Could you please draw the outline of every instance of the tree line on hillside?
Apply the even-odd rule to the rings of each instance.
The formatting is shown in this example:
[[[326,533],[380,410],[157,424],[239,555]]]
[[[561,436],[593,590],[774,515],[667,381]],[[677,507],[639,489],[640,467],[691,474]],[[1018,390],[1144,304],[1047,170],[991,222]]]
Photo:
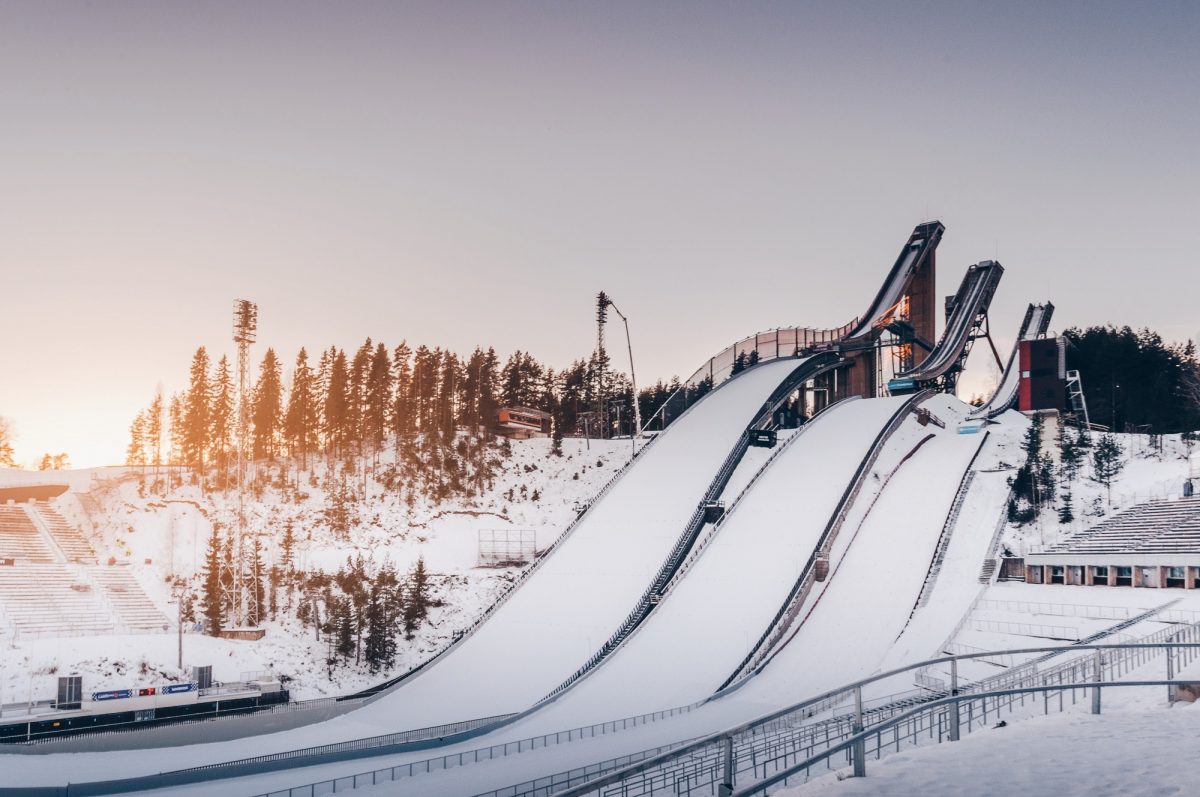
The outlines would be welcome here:
[[[314,455],[342,463],[359,456],[377,466],[380,454],[390,444],[397,451],[418,438],[441,452],[453,448],[459,431],[487,440],[499,407],[529,407],[551,414],[556,442],[565,434],[587,433],[600,437],[629,433],[632,427],[632,392],[627,377],[608,368],[607,355],[594,355],[558,372],[519,350],[502,362],[493,349],[476,348],[468,357],[422,345],[413,350],[405,341],[393,348],[368,338],[354,353],[330,346],[314,360],[303,347],[297,354],[286,380],[282,363],[273,349],[266,350],[248,401],[248,443],[253,459],[270,462],[287,456],[305,471]],[[214,365],[207,350],[201,346],[192,357],[187,388],[166,398],[160,391],[131,424],[126,464],[154,469],[156,476],[164,466],[185,466],[195,475],[211,473],[217,489],[229,487],[235,473],[238,426],[237,378],[228,358],[223,355]],[[639,408],[647,419],[680,387],[677,379],[639,391]],[[600,427],[592,410],[602,402],[611,421]],[[691,392],[693,400],[706,391],[701,385]]]
[[[1146,430],[1158,434],[1200,431],[1200,362],[1193,342],[1166,344],[1158,333],[1146,328],[1136,331],[1131,328],[1108,325],[1068,329],[1062,334],[1073,346],[1068,356],[1071,367],[1080,371],[1091,422],[1108,426],[1114,432]]]
[[[433,608],[442,604],[431,597],[431,583],[423,559],[419,559],[407,575],[399,573],[388,561],[376,568],[358,554],[333,573],[301,571],[295,567],[296,537],[290,522],[280,543],[278,564],[265,567],[262,544],[256,539],[241,576],[244,605],[239,607],[235,578],[237,565],[233,539],[215,523],[206,550],[198,606],[188,594],[181,609],[187,622],[202,620],[206,632],[216,637],[233,625],[259,626],[263,621],[293,617],[327,642],[327,668],[345,664],[365,664],[372,673],[395,666],[399,637],[411,639]]]

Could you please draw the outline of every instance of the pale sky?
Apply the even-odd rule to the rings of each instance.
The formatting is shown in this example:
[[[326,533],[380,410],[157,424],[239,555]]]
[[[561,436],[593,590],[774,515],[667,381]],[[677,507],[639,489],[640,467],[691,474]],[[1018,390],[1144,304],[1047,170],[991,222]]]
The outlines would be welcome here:
[[[467,352],[477,344],[527,350],[556,368],[588,354],[594,342],[592,296],[604,288],[631,319],[640,382],[684,374],[737,337],[780,325],[837,325],[863,312],[914,223],[939,217],[949,228],[939,251],[939,294],[953,293],[967,264],[995,257],[1008,269],[991,314],[1005,354],[1026,303],[1050,299],[1058,306],[1055,327],[1105,322],[1152,326],[1176,341],[1200,334],[1197,285],[1200,266],[1200,3],[432,3],[0,2],[0,414],[13,420],[19,461],[65,450],[77,466],[122,461],[129,422],[160,384],[180,389],[195,347],[230,353],[230,303],[242,295],[260,304],[259,357],[272,344],[289,365],[298,347],[356,346],[368,335],[393,345],[403,338]],[[991,378],[975,356],[963,393]]]

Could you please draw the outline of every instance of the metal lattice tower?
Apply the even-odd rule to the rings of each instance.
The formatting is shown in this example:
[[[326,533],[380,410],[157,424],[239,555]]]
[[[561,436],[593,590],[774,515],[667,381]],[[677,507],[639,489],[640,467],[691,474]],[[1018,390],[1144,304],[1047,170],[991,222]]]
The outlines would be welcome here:
[[[233,309],[233,339],[238,348],[237,464],[238,500],[238,522],[234,571],[236,624],[241,625],[246,619],[245,592],[242,582],[244,543],[246,535],[245,495],[245,466],[249,459],[247,450],[249,427],[250,408],[248,398],[249,367],[248,358],[249,348],[256,340],[258,306],[252,301],[240,299],[235,301]]]
[[[599,436],[608,437],[605,408],[605,369],[607,357],[605,346],[605,327],[607,320],[607,310],[611,299],[602,291],[597,294],[597,306],[596,315],[598,327],[597,336],[597,368],[596,391],[596,416]]]

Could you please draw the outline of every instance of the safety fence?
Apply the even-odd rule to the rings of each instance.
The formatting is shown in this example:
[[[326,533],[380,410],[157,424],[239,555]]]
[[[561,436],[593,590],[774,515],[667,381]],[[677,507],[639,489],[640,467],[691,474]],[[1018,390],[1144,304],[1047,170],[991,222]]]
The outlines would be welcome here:
[[[1169,630],[1170,639],[1127,644],[1029,648],[944,657],[875,676],[738,727],[699,740],[560,793],[560,797],[715,794],[733,794],[738,782],[755,784],[744,794],[759,794],[777,783],[806,779],[812,772],[852,764],[863,768],[868,754],[879,756],[925,738],[941,741],[956,737],[964,723],[969,730],[995,721],[1000,710],[1015,711],[1014,705],[1033,705],[1031,695],[1042,696],[1036,707],[1046,713],[1064,708],[1080,696],[1082,688],[1096,684],[1115,685],[1113,680],[1166,654],[1168,682],[1178,668],[1194,660],[1200,647],[1200,627],[1193,625]],[[1015,672],[973,684],[960,683],[957,674],[958,661],[1040,653],[1051,656],[1089,652],[1053,667],[1023,666]],[[934,665],[949,664],[952,673],[945,691],[918,691],[880,698],[876,707],[864,701],[863,688]],[[851,712],[815,722],[812,718],[819,710],[816,704],[833,702],[854,707]],[[958,720],[945,706],[960,705]]]
[[[264,797],[320,795],[349,788],[351,784],[366,785],[389,782],[416,775],[445,770],[581,740],[594,738],[627,730],[692,711],[698,704],[685,706],[539,735],[480,748],[367,771],[353,775],[306,784],[256,796]],[[566,785],[564,779],[574,782],[659,753],[686,743],[682,741],[630,754],[612,760],[549,776],[554,784]],[[536,787],[531,780],[529,788],[537,789],[546,787],[540,779]]]
[[[780,328],[759,332],[738,341],[717,353],[692,373],[643,424],[643,430],[664,429],[696,400],[746,367],[776,359],[799,356],[831,350],[859,323],[856,318],[852,323],[833,329],[818,329],[802,327]]]

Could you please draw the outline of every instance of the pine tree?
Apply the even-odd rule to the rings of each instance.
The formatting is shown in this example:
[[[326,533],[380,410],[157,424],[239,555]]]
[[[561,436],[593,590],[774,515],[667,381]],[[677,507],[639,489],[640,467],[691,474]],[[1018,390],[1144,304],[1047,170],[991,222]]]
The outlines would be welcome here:
[[[179,393],[173,393],[169,403],[170,435],[170,449],[169,462],[177,468],[183,465],[185,445],[184,400],[183,395]]]
[[[1072,494],[1069,488],[1063,491],[1062,498],[1058,513],[1060,524],[1066,524],[1071,523],[1074,519]]]
[[[348,439],[355,444],[357,453],[361,456],[365,450],[365,413],[367,386],[374,348],[371,338],[367,338],[356,352],[351,362],[349,398],[347,406],[347,415]]]
[[[377,464],[379,447],[383,445],[388,429],[389,413],[392,401],[392,379],[391,362],[387,348],[383,343],[379,343],[372,354],[365,387],[365,404],[363,415],[365,437],[368,447],[374,458],[373,465]]]
[[[1111,507],[1111,491],[1112,483],[1123,470],[1122,450],[1114,435],[1107,433],[1100,438],[1093,452],[1092,461],[1093,478],[1106,487],[1108,503]]]
[[[422,557],[419,559],[409,577],[406,598],[404,618],[404,628],[407,638],[411,639],[415,630],[419,627],[420,623],[427,617],[429,605],[428,588],[428,577]]]
[[[14,450],[12,446],[12,433],[10,423],[7,418],[0,416],[0,467],[15,468]]]
[[[351,419],[349,406],[350,402],[350,378],[344,351],[338,350],[331,356],[329,363],[329,375],[324,407],[325,436],[327,453],[331,456],[339,456],[344,453],[351,438],[349,425]]]
[[[146,445],[149,450],[149,456],[154,468],[154,482],[157,486],[159,479],[159,470],[163,462],[162,452],[163,434],[164,400],[161,388],[158,388],[148,410],[145,422],[145,437]]]
[[[144,468],[146,463],[145,438],[146,420],[144,411],[139,411],[130,426],[130,439],[126,455],[126,465]]]
[[[563,457],[563,424],[561,411],[556,407],[552,420],[552,443],[550,452],[552,456]]]
[[[184,400],[183,431],[184,455],[186,463],[200,475],[202,484],[206,458],[209,447],[211,401],[209,378],[209,359],[204,347],[199,347],[194,355],[190,371],[189,387]]]
[[[213,462],[217,470],[219,483],[223,489],[228,487],[230,482],[230,466],[235,454],[235,436],[237,420],[236,392],[227,357],[222,356],[218,363],[211,390],[210,419],[210,428],[209,439]]]
[[[410,361],[412,353],[406,342],[402,342],[395,349],[392,360],[393,376],[392,380],[394,393],[391,414],[392,431],[395,436],[395,444],[399,450],[401,437],[414,432],[414,422],[411,391],[412,374]]]
[[[336,651],[344,660],[355,654],[354,624],[349,600],[337,600],[335,604]]]
[[[222,546],[218,527],[214,524],[206,551],[203,581],[202,611],[206,621],[207,631],[211,636],[219,636],[223,628],[223,611],[222,566],[221,562]]]
[[[252,414],[253,430],[253,458],[258,459],[266,458],[274,462],[277,452],[277,442],[281,430],[283,413],[283,389],[280,363],[273,349],[268,347],[260,367],[260,376],[254,389]]]
[[[315,448],[319,422],[318,403],[314,373],[308,363],[308,356],[305,349],[301,348],[297,356],[285,420],[285,433],[289,443],[290,453],[294,456],[298,453],[301,458],[303,471],[308,469],[308,453]]]

